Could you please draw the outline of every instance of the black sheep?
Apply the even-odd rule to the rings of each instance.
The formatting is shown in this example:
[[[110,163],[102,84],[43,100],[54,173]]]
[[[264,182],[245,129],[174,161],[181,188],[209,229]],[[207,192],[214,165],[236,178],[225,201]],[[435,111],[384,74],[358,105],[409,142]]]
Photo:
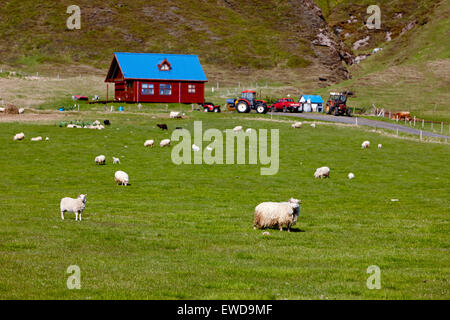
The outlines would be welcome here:
[[[168,128],[166,124],[157,124],[157,128],[158,127],[163,130],[168,130]]]

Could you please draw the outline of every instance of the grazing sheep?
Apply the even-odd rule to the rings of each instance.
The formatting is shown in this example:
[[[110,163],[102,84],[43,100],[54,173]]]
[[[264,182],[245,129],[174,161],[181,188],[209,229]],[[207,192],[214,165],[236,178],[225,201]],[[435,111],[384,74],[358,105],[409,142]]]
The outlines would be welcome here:
[[[17,140],[19,140],[19,141],[24,139],[25,137],[24,133],[19,133],[15,135],[14,138],[15,142]]]
[[[116,171],[115,174],[114,179],[115,183],[116,183],[120,185],[128,185],[129,183],[129,178],[128,174],[123,171]]]
[[[4,112],[5,110],[5,108],[4,107],[0,107],[0,112]]]
[[[195,153],[196,152],[200,151],[200,147],[194,144],[192,145],[192,149]]]
[[[170,112],[170,117],[171,119],[176,118],[182,118],[181,114],[179,113],[181,112],[172,112],[174,111]]]
[[[101,156],[97,156],[95,159],[95,162],[100,165],[104,165],[106,161],[106,157],[103,155],[99,155]]]
[[[160,142],[160,147],[170,146],[170,144],[171,140],[169,139],[165,139]]]
[[[74,124],[69,124],[68,123],[67,128],[82,128],[82,126]]]
[[[352,179],[356,176],[352,173],[349,173],[348,175],[348,179]]]
[[[241,126],[237,126],[233,128],[234,133],[235,132],[239,132],[243,130],[243,127]]]
[[[95,120],[93,123],[93,126],[97,126],[101,125],[101,122],[99,120]]]
[[[370,146],[370,141],[364,141],[361,146],[362,149],[369,148]]]
[[[113,164],[120,164],[120,159],[115,157],[113,157]]]
[[[81,222],[82,218],[82,212],[84,211],[86,204],[86,199],[87,195],[85,194],[80,194],[77,199],[66,197],[62,199],[61,200],[60,205],[61,217],[63,221],[64,219],[64,212],[71,212],[75,213],[76,221],[78,220],[78,215]]]
[[[18,111],[19,114],[23,114],[25,110],[24,108],[19,108]]]
[[[51,139],[48,137],[47,136],[45,140],[48,141]]]
[[[154,143],[154,140],[146,140],[144,143],[144,147],[153,147]]]
[[[158,127],[163,130],[168,130],[168,128],[166,124],[157,124],[157,128]]]
[[[313,128],[317,127],[316,126],[315,122],[314,124],[313,122],[310,126]]]
[[[291,198],[288,202],[264,202],[255,207],[254,226],[253,224],[254,229],[258,228],[263,229],[277,226],[281,232],[285,226],[289,233],[291,226],[295,225],[300,212],[299,200]]]
[[[111,125],[110,120],[104,120],[104,125]]]
[[[328,178],[330,173],[330,169],[327,167],[321,167],[315,170],[314,177],[317,178]]]
[[[382,148],[382,144],[378,144],[378,149],[381,149]]]
[[[42,137],[40,136],[36,137],[31,138],[31,141],[42,141]]]
[[[296,122],[290,126],[292,126],[292,128],[301,128],[302,126],[302,122]]]

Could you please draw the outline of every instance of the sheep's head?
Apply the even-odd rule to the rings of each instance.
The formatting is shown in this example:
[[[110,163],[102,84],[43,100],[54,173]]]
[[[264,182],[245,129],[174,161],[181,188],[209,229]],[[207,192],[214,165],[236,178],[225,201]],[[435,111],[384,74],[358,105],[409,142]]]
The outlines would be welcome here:
[[[78,199],[82,200],[83,203],[86,203],[87,194],[80,194],[78,197]]]

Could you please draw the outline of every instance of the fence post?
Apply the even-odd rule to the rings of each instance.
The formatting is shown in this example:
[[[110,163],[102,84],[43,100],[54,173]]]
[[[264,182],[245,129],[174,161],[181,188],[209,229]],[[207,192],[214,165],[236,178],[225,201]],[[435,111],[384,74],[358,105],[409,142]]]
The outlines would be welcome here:
[[[441,122],[441,135],[443,132],[443,122]]]
[[[422,128],[424,128],[424,119],[422,119]]]
[[[398,124],[399,119],[398,114],[396,117],[396,121]]]
[[[415,128],[416,120],[416,116],[414,116],[414,126]]]
[[[355,117],[355,125],[358,126],[358,119],[359,118]]]
[[[399,131],[397,127],[396,129],[396,135],[398,136],[399,135]]]
[[[420,130],[420,141],[422,141],[422,130]]]
[[[431,123],[431,131],[435,130],[433,128],[433,120]]]

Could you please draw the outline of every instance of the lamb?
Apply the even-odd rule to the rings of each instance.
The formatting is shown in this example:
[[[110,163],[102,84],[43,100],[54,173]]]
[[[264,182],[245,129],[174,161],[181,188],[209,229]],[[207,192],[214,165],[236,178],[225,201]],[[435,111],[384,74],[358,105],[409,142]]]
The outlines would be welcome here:
[[[113,157],[113,164],[120,164],[120,159],[115,157]]]
[[[95,162],[100,165],[104,165],[106,161],[106,157],[103,155],[99,155],[101,156],[97,156],[95,159]]]
[[[160,142],[160,147],[170,146],[170,144],[171,140],[169,139],[165,139]]]
[[[237,126],[233,128],[234,133],[235,132],[239,132],[243,130],[243,127],[241,126]]]
[[[31,138],[31,141],[42,141],[42,137],[40,136],[36,137]]]
[[[313,128],[317,127],[316,126],[315,122],[314,124],[313,122],[310,126]]]
[[[370,141],[364,141],[361,146],[362,149],[369,148],[370,146]]]
[[[22,132],[23,133],[19,133],[14,136],[14,140],[17,141],[15,140],[19,140],[19,141],[24,139],[25,137],[24,133]]]
[[[85,194],[80,194],[77,199],[66,197],[62,199],[61,200],[60,205],[61,217],[63,221],[64,219],[64,212],[71,212],[75,213],[76,221],[78,220],[78,215],[81,222],[82,218],[82,212],[84,211],[86,204],[86,199],[87,195]]]
[[[302,122],[296,122],[290,126],[292,126],[292,128],[301,128],[302,126]]]
[[[153,147],[154,144],[154,140],[147,140],[144,142],[144,146],[147,147]]]
[[[196,152],[200,151],[200,147],[194,144],[192,145],[192,149],[195,153]]]
[[[115,174],[114,179],[115,183],[116,183],[120,185],[128,185],[129,183],[129,178],[128,174],[123,171],[116,171]]]
[[[181,112],[175,112],[171,111],[169,116],[171,119],[176,118],[182,118],[181,114],[179,113]]]
[[[45,140],[48,141],[51,139],[48,137],[47,136]]]
[[[317,178],[328,178],[330,173],[330,169],[327,167],[321,167],[315,170],[314,177]]]
[[[378,149],[381,149],[382,148],[382,144],[378,144]]]
[[[350,180],[354,178],[356,176],[352,173],[349,173],[348,175],[348,179],[350,179]]]
[[[288,202],[264,202],[255,207],[255,211],[254,222],[253,226],[255,230],[257,228],[261,229],[274,227],[277,226],[281,232],[285,226],[289,233],[291,226],[295,225],[299,216],[300,210],[299,200],[291,198]]]

